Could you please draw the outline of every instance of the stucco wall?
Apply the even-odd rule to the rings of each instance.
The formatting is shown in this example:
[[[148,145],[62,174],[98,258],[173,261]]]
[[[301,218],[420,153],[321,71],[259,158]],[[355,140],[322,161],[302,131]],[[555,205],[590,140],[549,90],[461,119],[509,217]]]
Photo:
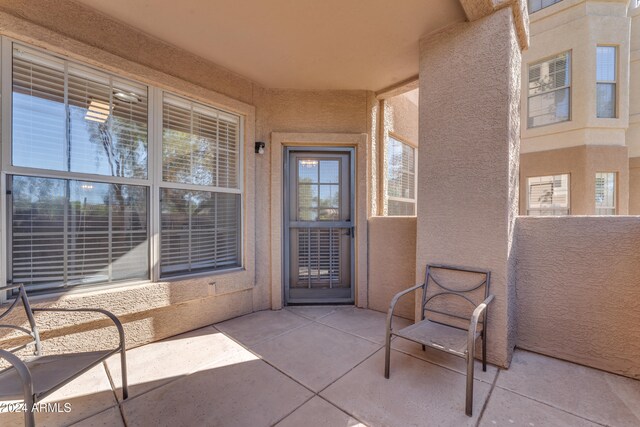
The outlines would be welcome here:
[[[514,264],[515,259],[512,255],[512,235],[517,207],[517,176],[519,153],[520,49],[514,28],[511,10],[503,9],[490,16],[473,22],[457,25],[423,40],[421,44],[420,73],[420,138],[418,186],[418,214],[416,253],[416,282],[424,279],[426,263],[444,263],[479,267],[492,270],[492,292],[496,295],[489,321],[488,357],[491,362],[503,366],[508,366],[515,341]]]
[[[640,157],[634,157],[629,159],[629,215],[640,215]]]
[[[640,276],[640,217],[599,218],[595,217],[573,217],[543,218],[521,217],[517,219],[517,279],[518,347],[636,378],[640,378]]]
[[[617,214],[626,215],[629,211],[630,170],[629,169],[628,150],[626,146],[582,146],[538,152],[522,153],[520,159],[520,215],[526,215],[527,203],[527,177],[545,176],[566,173],[570,174],[570,214],[575,215],[595,215],[595,172],[617,172]]]
[[[377,311],[388,312],[391,300],[395,294],[414,285],[415,281],[416,227],[417,221],[416,217],[371,217],[368,223],[368,258],[369,308]],[[401,298],[394,313],[405,318],[414,319],[414,312],[415,292]]]

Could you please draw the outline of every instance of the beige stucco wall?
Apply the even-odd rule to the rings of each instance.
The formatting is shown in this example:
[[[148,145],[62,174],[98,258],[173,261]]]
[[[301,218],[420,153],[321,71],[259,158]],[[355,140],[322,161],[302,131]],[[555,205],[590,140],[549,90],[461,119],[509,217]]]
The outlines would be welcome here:
[[[630,173],[628,155],[628,150],[626,146],[583,146],[537,152],[523,153],[520,158],[520,215],[526,215],[527,203],[527,177],[545,176],[566,173],[570,174],[570,215],[595,215],[595,172],[617,172],[617,214],[626,215],[629,211],[629,179]]]
[[[107,70],[235,112],[245,117],[244,177],[245,183],[244,270],[231,273],[220,273],[158,283],[127,284],[117,288],[98,287],[36,298],[37,305],[63,307],[99,307],[112,311],[124,321],[128,346],[140,345],[253,311],[272,308],[271,260],[271,191],[270,139],[272,132],[336,132],[368,136],[371,126],[372,93],[364,91],[314,91],[270,90],[215,65],[159,41],[71,2],[61,1],[42,3],[13,1],[0,3],[0,34],[59,53]],[[49,337],[71,332],[78,333],[74,342],[79,346],[110,339],[112,333],[103,329],[93,332],[84,332],[107,324],[87,318],[72,319],[67,316],[60,321],[42,315],[42,323]],[[267,141],[267,152],[262,156],[254,154],[254,141]],[[360,219],[366,237],[366,217],[370,203],[366,198]],[[68,345],[53,339],[47,345],[52,352]],[[364,156],[363,170],[372,169]],[[362,291],[366,297],[366,287],[361,285]]]
[[[547,218],[519,217],[517,223],[518,258],[517,279],[518,347],[636,378],[640,378],[640,276],[640,217],[599,218],[595,217],[569,217]]]
[[[481,267],[492,271],[492,292],[496,296],[489,319],[488,357],[491,362],[503,366],[508,366],[515,341],[515,272],[515,258],[512,253],[513,227],[517,210],[517,176],[519,152],[520,52],[511,10],[503,9],[494,14],[471,23],[459,24],[423,40],[421,44],[420,71],[420,138],[418,188],[418,212],[416,254],[416,282],[423,281],[426,263],[442,263]]]
[[[416,231],[417,219],[413,217],[371,217],[368,222],[368,275],[369,291],[368,300],[370,309],[385,312],[389,309],[391,300],[395,294],[414,285],[416,274],[415,254],[416,250]],[[414,319],[414,308],[415,294],[413,293],[401,298],[396,308],[394,314],[410,319]]]
[[[640,157],[634,157],[629,159],[629,215],[640,215]]]

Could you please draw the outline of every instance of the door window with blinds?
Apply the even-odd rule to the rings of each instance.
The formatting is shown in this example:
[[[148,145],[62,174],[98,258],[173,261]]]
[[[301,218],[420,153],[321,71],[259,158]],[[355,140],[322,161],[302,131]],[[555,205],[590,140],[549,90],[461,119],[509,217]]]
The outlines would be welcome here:
[[[7,281],[24,284],[30,291],[50,291],[81,285],[92,285],[137,280],[157,280],[160,275],[173,275],[241,266],[240,117],[174,96],[157,89],[20,44],[9,42],[3,54],[4,71],[3,98],[11,100],[10,114],[5,117],[11,144],[4,144],[2,164],[7,192]],[[150,218],[160,218],[159,235],[151,232]],[[149,123],[162,121],[162,131],[150,132]],[[148,101],[153,90],[154,106]],[[150,267],[160,264],[159,272]]]
[[[411,216],[416,215],[416,169],[417,149],[414,147],[391,136],[387,138],[386,151],[386,162],[387,216]]]
[[[561,175],[530,177],[527,180],[527,215],[536,216],[549,216],[568,215],[570,211],[569,198],[569,174],[561,174]]]
[[[163,101],[162,170],[161,209],[161,275],[169,275],[219,269],[240,266],[240,190],[238,173],[239,169],[239,118],[221,111],[165,93]]]
[[[570,63],[571,56],[570,52],[565,52],[551,58],[528,65],[528,127],[531,128],[570,120],[570,90],[571,80]]]

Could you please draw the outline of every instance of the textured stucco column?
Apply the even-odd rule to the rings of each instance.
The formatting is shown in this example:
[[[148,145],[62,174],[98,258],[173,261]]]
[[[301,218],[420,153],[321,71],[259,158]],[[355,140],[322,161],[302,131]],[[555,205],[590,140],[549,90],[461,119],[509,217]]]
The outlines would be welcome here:
[[[426,263],[445,263],[491,269],[491,289],[496,298],[491,307],[488,344],[490,362],[502,366],[508,366],[515,341],[515,263],[513,235],[518,197],[519,117],[521,52],[510,8],[503,8],[484,18],[454,26],[421,40],[420,61],[420,138],[418,192],[417,253],[416,279],[423,282]]]

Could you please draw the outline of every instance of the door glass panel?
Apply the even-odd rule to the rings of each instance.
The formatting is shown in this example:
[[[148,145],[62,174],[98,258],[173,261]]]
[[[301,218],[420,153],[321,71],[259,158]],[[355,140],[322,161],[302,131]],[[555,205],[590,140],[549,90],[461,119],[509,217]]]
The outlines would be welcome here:
[[[349,158],[349,154],[341,153],[291,153],[290,161],[289,193],[291,197],[287,211],[289,215],[289,221],[297,223],[289,225],[289,258],[288,301],[347,301],[352,299],[351,280],[351,247],[352,243],[350,201],[349,193],[351,176]],[[335,222],[330,227],[321,225],[323,221]]]

